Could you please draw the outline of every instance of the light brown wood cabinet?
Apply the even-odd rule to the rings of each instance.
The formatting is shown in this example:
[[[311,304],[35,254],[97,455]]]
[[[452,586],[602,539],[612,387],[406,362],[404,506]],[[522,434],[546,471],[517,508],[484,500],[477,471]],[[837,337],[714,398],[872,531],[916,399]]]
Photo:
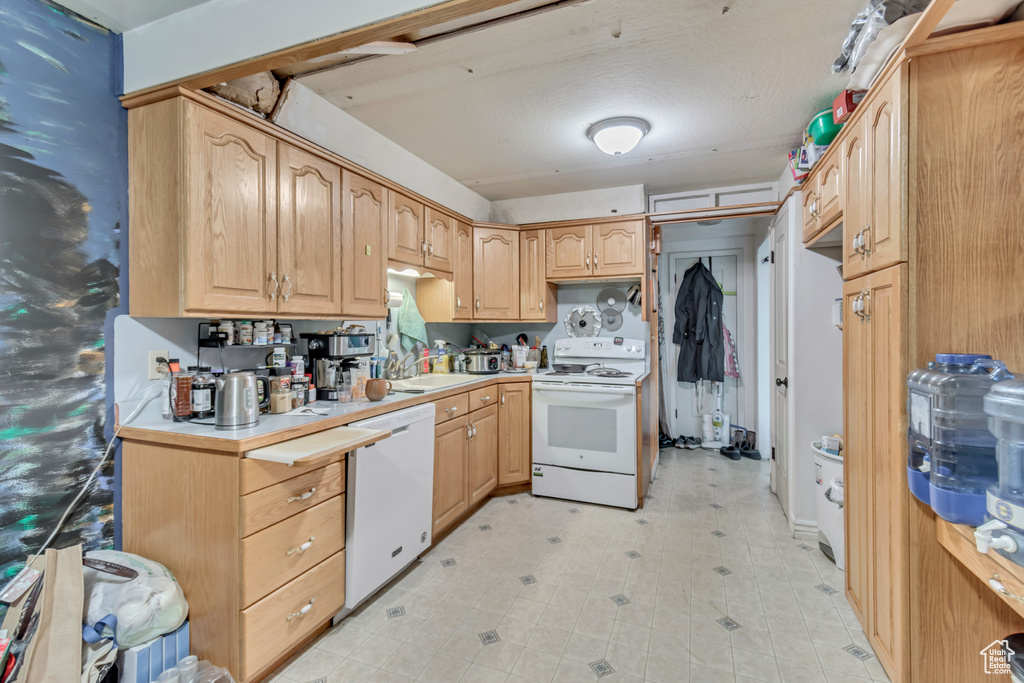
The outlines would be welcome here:
[[[427,206],[425,212],[425,235],[426,249],[424,257],[424,265],[429,268],[446,272],[453,272],[453,250],[455,227],[455,218]]]
[[[519,236],[520,248],[520,272],[521,278],[520,301],[520,319],[526,321],[537,321],[556,322],[555,287],[546,281],[546,242],[543,230],[521,231]]]
[[[459,519],[469,509],[469,493],[468,468],[470,431],[468,415],[447,420],[435,427],[433,505],[433,535],[435,536]]]
[[[905,453],[906,418],[904,382],[892,380],[907,376],[907,264],[901,264],[849,281],[844,284],[844,375],[846,379],[846,421],[844,433],[850,439],[844,452],[845,522],[849,549],[846,579],[849,601],[863,624],[877,656],[887,671],[904,671],[909,641],[909,586],[908,545],[904,530],[909,526],[909,507],[904,458],[892,455]]]
[[[425,207],[421,202],[415,201],[400,193],[392,191],[389,195],[388,230],[389,259],[414,266],[422,265],[426,248],[424,236],[425,232]]]
[[[470,433],[468,459],[469,505],[472,506],[485,499],[498,485],[498,407],[492,403],[484,408],[472,411],[469,416]]]
[[[472,314],[475,320],[519,320],[520,294],[519,232],[515,230],[475,227],[474,231],[473,282],[474,301]]]
[[[843,219],[843,275],[845,279],[855,278],[866,272],[866,266],[860,245],[860,237],[867,222],[867,217],[870,207],[870,176],[867,170],[868,163],[865,119],[861,116],[847,133],[843,143],[843,160],[845,183],[845,211]]]
[[[130,216],[133,238],[129,245],[131,282],[129,308],[131,315],[162,317],[207,317],[221,315],[282,314],[307,317],[341,316],[341,167],[181,96],[129,111]]]
[[[815,181],[808,178],[805,182],[802,188],[802,241],[806,243],[808,241],[818,234],[820,225],[817,212],[818,198],[815,185]]]
[[[818,193],[818,221],[821,228],[825,228],[842,215],[842,171],[841,154],[826,154],[822,161],[823,167],[817,177]]]
[[[341,203],[342,175],[340,167],[306,152],[278,143],[279,198],[277,256],[279,285],[277,313],[295,316],[310,314],[328,315],[342,312],[342,248]]]
[[[547,236],[547,278],[555,280],[633,276],[641,277],[644,273],[644,222],[637,220],[622,221],[550,228],[545,231]]]
[[[473,265],[474,244],[472,226],[462,221],[456,221],[453,246],[454,254],[453,282],[454,294],[452,303],[453,309],[452,320],[471,320],[473,316],[473,280],[474,276]]]
[[[345,169],[343,176],[342,203],[342,315],[363,319],[381,319],[387,315],[387,283],[386,274],[388,255],[388,190],[381,185]]]
[[[531,480],[532,429],[531,394],[531,385],[527,383],[503,383],[497,387],[499,392],[498,403],[498,477],[497,482],[499,486],[527,483]]]

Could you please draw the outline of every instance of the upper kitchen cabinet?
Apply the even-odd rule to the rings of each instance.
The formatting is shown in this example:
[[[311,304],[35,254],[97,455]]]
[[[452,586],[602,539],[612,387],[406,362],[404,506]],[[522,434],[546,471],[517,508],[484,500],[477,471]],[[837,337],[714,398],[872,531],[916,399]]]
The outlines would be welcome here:
[[[593,277],[636,275],[641,276],[644,272],[644,225],[642,221],[624,221],[620,222],[592,225]]]
[[[130,252],[130,315],[149,317],[193,317],[283,313],[315,317],[339,316],[341,284],[340,168],[320,157],[305,153],[255,128],[182,96],[129,110]]]
[[[546,281],[546,246],[544,230],[531,230],[520,233],[520,272],[521,278],[520,301],[520,319],[524,321],[537,321],[556,322],[555,287]]]
[[[878,86],[867,113],[866,126],[870,174],[869,191],[871,199],[867,214],[867,226],[864,233],[862,250],[867,261],[865,272],[872,272],[908,259],[908,247],[904,217],[903,166],[906,156],[903,151],[901,118],[903,109],[901,105],[903,80],[901,70],[896,70],[888,80]]]
[[[342,266],[342,312],[345,317],[361,319],[383,319],[387,313],[387,283],[386,274],[388,255],[388,190],[379,184],[346,170],[343,175],[342,206],[341,214],[343,245],[341,262]]]
[[[474,319],[492,321],[519,320],[520,290],[519,231],[507,229],[474,227],[473,275],[474,306],[473,311]]]
[[[468,321],[473,319],[474,285],[473,259],[474,255],[473,226],[453,219],[452,262],[452,279],[448,280],[440,277],[426,278],[419,280],[417,287],[417,305],[421,314],[427,322],[443,322]]]
[[[546,229],[546,274],[548,279],[569,278],[583,278],[591,276],[590,262],[592,247],[590,225],[579,225],[567,227]]]
[[[866,229],[870,198],[869,186],[870,178],[868,167],[866,136],[866,121],[862,116],[848,132],[843,142],[843,160],[845,183],[845,210],[843,222],[843,276],[846,281],[866,273],[866,265],[862,248],[863,234]]]
[[[455,218],[427,206],[425,210],[425,242],[424,263],[426,267],[446,272],[453,272],[453,247]]]
[[[415,266],[423,266],[427,248],[425,238],[425,207],[421,202],[415,201],[400,193],[392,191],[389,195],[388,226],[389,260]]]
[[[573,225],[547,228],[547,260],[546,275],[549,280],[559,281],[612,278],[641,277],[644,272],[644,222],[640,220],[625,220],[587,225]]]
[[[329,315],[341,311],[342,246],[341,211],[342,174],[340,167],[314,155],[292,148],[284,143],[278,143],[279,194],[278,251],[277,257],[279,270],[278,312],[294,315]]]

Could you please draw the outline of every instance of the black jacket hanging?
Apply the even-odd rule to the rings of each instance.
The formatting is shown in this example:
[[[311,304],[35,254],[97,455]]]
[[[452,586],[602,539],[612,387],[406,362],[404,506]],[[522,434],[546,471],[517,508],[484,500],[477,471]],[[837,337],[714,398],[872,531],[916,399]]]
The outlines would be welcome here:
[[[699,261],[684,273],[683,282],[678,291],[675,306],[675,326],[672,341],[680,346],[677,374],[677,382],[695,382],[699,380],[724,381],[724,349],[722,327],[723,292],[710,271]]]

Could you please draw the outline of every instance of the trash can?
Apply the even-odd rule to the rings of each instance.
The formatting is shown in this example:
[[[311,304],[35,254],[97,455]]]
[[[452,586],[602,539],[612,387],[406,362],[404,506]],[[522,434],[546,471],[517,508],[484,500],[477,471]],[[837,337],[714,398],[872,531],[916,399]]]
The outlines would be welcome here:
[[[814,471],[816,486],[815,498],[819,532],[819,547],[841,570],[845,569],[843,510],[844,506],[843,477],[843,461],[841,455],[826,452],[821,447],[821,441],[815,441],[810,444],[814,455]]]

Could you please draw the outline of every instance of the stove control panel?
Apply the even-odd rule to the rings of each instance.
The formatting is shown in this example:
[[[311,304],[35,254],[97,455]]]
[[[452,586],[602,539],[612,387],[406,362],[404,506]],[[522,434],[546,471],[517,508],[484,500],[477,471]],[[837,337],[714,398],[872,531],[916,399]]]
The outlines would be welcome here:
[[[614,359],[645,360],[646,356],[646,343],[642,340],[630,339],[617,337],[615,338],[572,338],[557,340],[555,344],[555,355],[563,357],[597,358]]]

